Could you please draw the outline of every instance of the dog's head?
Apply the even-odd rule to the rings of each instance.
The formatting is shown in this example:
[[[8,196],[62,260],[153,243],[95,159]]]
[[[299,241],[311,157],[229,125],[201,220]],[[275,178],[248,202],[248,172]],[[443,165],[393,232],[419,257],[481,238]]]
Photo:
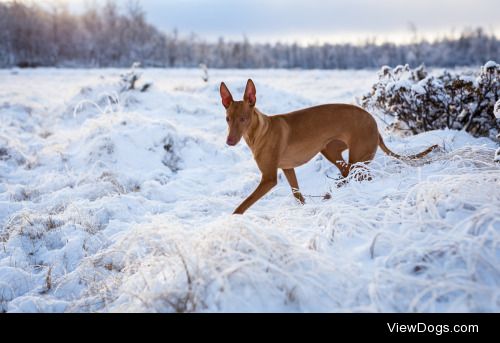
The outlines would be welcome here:
[[[220,89],[220,93],[223,105],[226,110],[226,120],[228,124],[228,129],[229,131],[226,143],[231,146],[238,144],[245,132],[249,129],[254,112],[256,100],[256,89],[253,82],[250,78],[247,83],[243,98],[243,101],[234,101],[230,92],[224,82],[221,83]]]

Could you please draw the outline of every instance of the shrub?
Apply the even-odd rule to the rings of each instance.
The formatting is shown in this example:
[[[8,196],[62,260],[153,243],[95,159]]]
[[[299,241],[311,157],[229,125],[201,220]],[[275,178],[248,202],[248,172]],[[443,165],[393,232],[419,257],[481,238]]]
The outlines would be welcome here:
[[[385,114],[396,117],[392,127],[402,129],[415,134],[428,130],[448,128],[467,131],[475,136],[484,136],[495,137],[499,130],[499,120],[495,117],[494,110],[495,104],[500,97],[500,64],[490,61],[480,68],[477,74],[468,73],[456,74],[445,70],[435,75],[430,75],[423,65],[413,70],[408,65],[391,68],[384,65],[379,72],[379,79],[372,87],[370,92],[362,97],[361,104],[364,108],[381,110]]]
[[[137,70],[141,67],[139,62],[134,62],[130,70],[120,76],[121,77],[120,88],[120,92],[130,91],[137,89],[137,82],[141,78],[142,74]],[[152,86],[152,82],[147,82],[142,84],[139,88],[140,92],[145,92]]]

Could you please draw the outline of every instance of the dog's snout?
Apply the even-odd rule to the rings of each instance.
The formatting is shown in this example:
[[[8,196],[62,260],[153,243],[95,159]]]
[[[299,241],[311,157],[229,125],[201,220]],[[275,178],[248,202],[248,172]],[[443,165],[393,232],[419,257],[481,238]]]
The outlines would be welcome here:
[[[236,145],[237,141],[235,138],[229,137],[228,136],[226,143],[228,144],[226,145],[232,146]]]

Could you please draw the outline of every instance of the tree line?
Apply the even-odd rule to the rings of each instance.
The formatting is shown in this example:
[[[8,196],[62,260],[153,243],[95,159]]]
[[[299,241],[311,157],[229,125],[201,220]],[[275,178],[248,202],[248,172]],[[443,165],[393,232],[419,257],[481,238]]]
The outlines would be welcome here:
[[[314,44],[306,45],[276,43],[272,44],[252,43],[245,37],[240,41],[227,41],[221,38],[216,42],[207,42],[195,35],[181,36],[177,31],[165,33],[148,23],[144,12],[136,2],[120,9],[112,0],[100,6],[94,4],[80,14],[71,13],[67,7],[59,5],[49,8],[15,2],[0,3],[0,67],[60,66],[65,67],[128,67],[136,61],[147,67],[197,67],[201,62],[211,68],[289,68],[320,69],[345,69],[376,68],[382,65],[394,65],[404,64],[417,65],[423,63],[428,66],[445,67],[480,65],[489,60],[500,61],[500,40],[493,34],[488,34],[481,28],[465,30],[457,37],[444,38],[431,42],[425,40],[399,45],[391,43],[376,44],[372,41],[360,45],[348,44]]]

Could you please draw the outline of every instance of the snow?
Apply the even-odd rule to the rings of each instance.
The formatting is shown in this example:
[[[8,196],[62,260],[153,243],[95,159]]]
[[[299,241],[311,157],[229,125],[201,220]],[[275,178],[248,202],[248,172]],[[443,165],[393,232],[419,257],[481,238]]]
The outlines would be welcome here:
[[[374,181],[360,183],[353,180],[337,189],[338,170],[319,155],[296,172],[307,203],[304,207],[296,203],[282,174],[277,187],[241,217],[230,213],[255,188],[261,176],[244,142],[232,149],[225,145],[226,125],[218,93],[219,82],[224,80],[236,98],[241,97],[246,80],[251,76],[257,85],[257,105],[264,113],[277,113],[329,102],[351,102],[370,88],[377,76],[375,71],[209,70],[209,83],[202,82],[202,70],[142,70],[144,77],[154,83],[149,92],[119,92],[120,70],[85,70],[39,69],[35,70],[0,70],[0,311],[19,312],[134,312],[197,311],[201,312],[256,311],[313,312],[319,311],[394,312],[496,312],[500,311],[500,219],[499,164],[493,161],[497,145],[487,138],[477,139],[462,131],[434,131],[410,137],[384,136],[387,146],[399,153],[415,153],[435,143],[442,147],[423,161],[409,166],[379,152],[370,167]],[[331,200],[321,200],[326,191],[332,194]]]
[[[486,65],[482,66],[486,69],[494,68],[498,66],[498,64],[494,61],[491,60],[484,64]]]
[[[422,84],[425,84],[422,82],[417,83],[419,84],[415,84],[411,86],[412,91],[420,95],[422,95],[426,93],[426,91]]]
[[[409,80],[405,79],[400,79],[402,80],[388,82],[385,90],[386,92],[390,92],[397,91],[401,89],[412,89],[412,84]],[[414,90],[416,91],[414,92],[420,93],[418,88]]]

